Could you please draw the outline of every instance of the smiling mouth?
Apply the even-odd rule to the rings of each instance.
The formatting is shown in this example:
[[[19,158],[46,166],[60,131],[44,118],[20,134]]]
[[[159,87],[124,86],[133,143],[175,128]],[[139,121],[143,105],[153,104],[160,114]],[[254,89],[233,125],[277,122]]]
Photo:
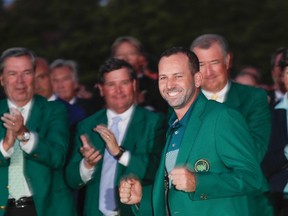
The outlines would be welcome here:
[[[23,92],[27,90],[24,88],[16,88],[15,90],[19,92]]]
[[[167,95],[170,97],[174,97],[178,95],[179,93],[179,91],[170,91],[172,92],[167,92]]]
[[[213,80],[217,78],[217,76],[210,76],[208,77],[204,77],[204,80]]]

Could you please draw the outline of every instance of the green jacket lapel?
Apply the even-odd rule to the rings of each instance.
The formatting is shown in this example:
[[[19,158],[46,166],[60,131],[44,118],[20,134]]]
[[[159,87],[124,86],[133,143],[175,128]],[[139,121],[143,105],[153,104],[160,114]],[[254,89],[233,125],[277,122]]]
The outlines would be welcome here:
[[[176,166],[186,166],[187,160],[188,158],[196,138],[201,125],[201,115],[204,111],[207,100],[204,95],[200,93],[197,100],[194,108],[192,112],[186,129],[183,138],[176,162]]]
[[[32,103],[32,105],[28,118],[26,125],[29,130],[34,131],[39,131],[38,127],[39,128],[41,123],[43,119],[43,112],[45,112],[45,108],[41,100],[42,99],[37,96],[34,96]]]
[[[86,128],[88,129],[86,130],[90,130],[91,127],[91,129],[90,133],[87,133],[92,136],[88,138],[92,138],[93,136],[93,142],[97,143],[97,144],[96,148],[102,152],[103,154],[105,150],[105,143],[104,141],[98,133],[93,131],[93,130],[96,126],[101,124],[106,125],[108,126],[107,109],[102,109],[104,110],[100,110],[93,118],[89,120],[89,124],[87,124],[89,128],[90,129]]]
[[[235,83],[231,82],[230,88],[227,95],[226,100],[225,98],[224,104],[225,104],[231,107],[236,108],[241,104],[239,97],[237,93],[237,85],[236,87]]]
[[[136,135],[136,136],[140,134],[135,134],[134,129],[135,128],[137,128],[137,124],[141,123],[143,121],[143,117],[140,113],[139,115],[140,111],[139,109],[136,105],[135,108],[130,119],[130,121],[126,130],[122,144],[123,148],[131,148],[134,144],[133,140],[135,140],[134,136]]]

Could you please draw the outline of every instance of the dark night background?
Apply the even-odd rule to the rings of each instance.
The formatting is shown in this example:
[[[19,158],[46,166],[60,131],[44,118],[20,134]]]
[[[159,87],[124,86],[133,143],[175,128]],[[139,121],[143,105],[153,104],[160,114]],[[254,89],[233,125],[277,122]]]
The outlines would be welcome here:
[[[277,47],[287,46],[288,25],[286,23],[288,19],[288,0],[201,0],[197,1],[189,0],[174,1],[170,0],[117,0],[103,1],[91,0],[48,0],[16,0],[11,4],[7,6],[2,5],[0,9],[0,51],[16,46],[28,47],[38,55],[45,57],[50,61],[57,58],[72,59],[78,62],[80,70],[79,74],[81,82],[92,86],[95,81],[98,68],[103,61],[110,56],[110,47],[116,37],[126,35],[134,36],[142,42],[147,51],[157,57],[163,51],[171,46],[180,45],[189,47],[193,39],[202,33],[218,33],[224,36],[229,42],[234,55],[233,72],[245,65],[255,65],[261,69],[264,83],[271,84],[270,67],[270,56]]]

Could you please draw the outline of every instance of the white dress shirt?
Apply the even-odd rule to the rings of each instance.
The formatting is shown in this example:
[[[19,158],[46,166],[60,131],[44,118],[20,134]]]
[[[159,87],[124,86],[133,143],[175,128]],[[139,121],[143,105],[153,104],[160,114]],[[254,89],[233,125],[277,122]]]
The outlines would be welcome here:
[[[113,117],[117,116],[121,117],[121,122],[119,122],[119,141],[118,145],[121,146],[121,144],[125,135],[126,130],[129,123],[134,110],[135,105],[132,105],[129,109],[119,115],[109,109],[107,110],[108,126],[109,130],[111,128],[113,120],[112,121]],[[80,163],[80,175],[83,182],[86,183],[90,180],[95,169],[95,167],[91,168],[92,169],[87,169],[84,164],[84,158]],[[120,163],[126,167],[129,163],[131,153],[130,152],[126,150],[118,161],[118,163]]]
[[[223,89],[218,92],[211,92],[204,90],[201,88],[202,93],[203,93],[208,100],[212,100],[211,99],[214,94],[217,94],[218,98],[215,100],[218,102],[223,103],[225,100],[227,96],[227,94],[230,88],[231,83],[228,81],[226,85],[225,85]]]
[[[58,97],[54,94],[53,94],[46,100],[51,101],[55,101],[57,98]]]

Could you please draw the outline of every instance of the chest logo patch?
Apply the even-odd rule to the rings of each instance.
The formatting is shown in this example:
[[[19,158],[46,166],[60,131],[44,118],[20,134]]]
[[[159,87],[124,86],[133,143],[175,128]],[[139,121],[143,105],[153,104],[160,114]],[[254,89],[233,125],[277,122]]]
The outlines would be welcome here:
[[[195,173],[196,172],[208,172],[210,168],[210,166],[208,160],[204,159],[201,159],[197,160],[194,166]]]

